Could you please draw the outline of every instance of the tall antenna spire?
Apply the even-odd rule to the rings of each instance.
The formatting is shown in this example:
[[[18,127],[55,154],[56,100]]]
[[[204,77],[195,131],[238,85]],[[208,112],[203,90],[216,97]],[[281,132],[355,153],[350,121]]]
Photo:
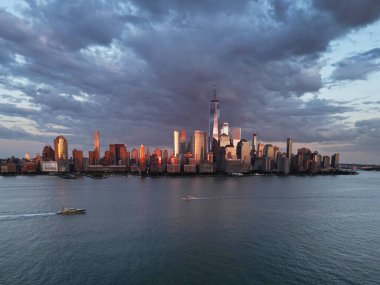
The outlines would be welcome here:
[[[214,84],[214,101],[218,100],[217,99],[216,90],[216,84]]]

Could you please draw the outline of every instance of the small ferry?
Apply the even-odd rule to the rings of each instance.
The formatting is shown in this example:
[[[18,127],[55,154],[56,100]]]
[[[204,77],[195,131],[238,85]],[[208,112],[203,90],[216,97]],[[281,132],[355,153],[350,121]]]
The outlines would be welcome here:
[[[234,172],[236,173],[231,173],[230,176],[236,177],[240,177],[245,176],[241,173],[238,173]]]
[[[198,198],[190,196],[185,196],[181,198],[183,199],[181,200],[193,200]]]
[[[69,208],[62,208],[61,210],[57,211],[57,214],[62,215],[81,214],[84,214],[86,211],[86,209]]]

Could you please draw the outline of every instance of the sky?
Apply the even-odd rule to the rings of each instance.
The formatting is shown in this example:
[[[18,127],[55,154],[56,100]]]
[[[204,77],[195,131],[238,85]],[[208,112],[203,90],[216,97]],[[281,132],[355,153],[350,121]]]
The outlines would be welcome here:
[[[99,130],[102,152],[110,143],[125,143],[128,150],[141,144],[151,148],[158,147],[172,149],[173,130],[184,128],[189,136],[195,129],[207,131],[209,106],[215,84],[221,107],[221,121],[242,129],[243,137],[251,139],[253,132],[257,132],[259,142],[277,144],[283,151],[287,137],[294,139],[294,148],[305,146],[327,155],[339,152],[343,163],[380,163],[380,0],[248,1],[209,0],[175,1],[171,0],[93,1],[2,0],[0,4],[0,157],[19,156],[40,153],[46,143],[52,145],[56,136],[63,135],[69,140],[69,149],[80,148],[86,153],[93,148],[94,129]]]

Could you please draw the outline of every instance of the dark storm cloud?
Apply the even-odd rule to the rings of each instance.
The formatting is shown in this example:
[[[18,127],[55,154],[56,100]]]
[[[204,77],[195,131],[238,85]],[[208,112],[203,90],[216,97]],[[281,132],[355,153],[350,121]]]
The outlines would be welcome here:
[[[380,2],[375,0],[363,0],[359,1],[355,0],[335,1],[327,0],[315,0],[314,2],[316,7],[329,13],[334,18],[336,23],[342,26],[356,27],[359,26],[366,25],[377,20],[378,20],[380,12]]]
[[[301,100],[305,93],[315,93],[322,87],[319,60],[331,41],[356,28],[362,27],[378,19],[380,14],[377,1],[355,4],[350,0],[345,8],[323,1],[297,2],[291,1],[180,1],[163,0],[126,2],[112,1],[28,1],[29,6],[22,11],[23,19],[0,9],[0,81],[11,90],[17,90],[25,94],[26,101],[41,111],[24,114],[44,132],[56,132],[54,125],[65,126],[71,142],[90,144],[94,128],[100,129],[104,143],[122,142],[132,145],[171,145],[172,128],[184,128],[189,131],[207,128],[208,103],[212,95],[212,85],[217,84],[221,105],[222,120],[234,126],[243,126],[246,134],[255,129],[268,139],[283,140],[289,135],[296,136],[298,140],[311,141],[345,138],[343,132],[333,131],[337,125],[342,129],[349,128],[340,122],[353,108],[322,100]],[[23,111],[9,105],[9,110],[3,109],[0,114],[14,116]],[[28,83],[9,82],[9,77],[28,78]],[[17,62],[16,55],[21,55],[25,62]]]
[[[380,65],[379,61],[380,57],[380,48],[376,48],[363,53],[361,53],[356,55],[342,60],[335,64],[336,67],[331,76],[335,80],[353,80],[366,79],[368,75],[372,73],[380,70]]]

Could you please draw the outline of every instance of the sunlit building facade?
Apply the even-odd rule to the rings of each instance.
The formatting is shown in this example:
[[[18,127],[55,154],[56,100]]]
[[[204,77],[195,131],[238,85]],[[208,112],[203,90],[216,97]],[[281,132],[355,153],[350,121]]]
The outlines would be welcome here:
[[[180,154],[185,154],[187,153],[186,136],[186,131],[183,129],[182,129],[180,137]]]
[[[83,171],[83,151],[81,150],[74,149],[72,152],[73,163],[74,171],[78,172]]]
[[[209,106],[209,131],[208,144],[208,148],[211,152],[212,149],[214,139],[218,141],[219,137],[219,130],[220,110],[220,106],[216,93],[216,88],[214,85],[214,96],[213,100],[210,101]]]
[[[94,135],[94,155],[93,153],[94,159],[94,163],[95,165],[99,164],[100,158],[100,136],[99,131],[95,130]]]
[[[207,134],[203,131],[195,130],[194,133],[192,148],[192,153],[194,157],[197,162],[203,161],[207,159],[207,138],[206,140]]]
[[[56,138],[54,141],[55,161],[61,160],[67,160],[69,159],[68,154],[68,143],[65,137],[61,135],[61,136],[56,137]]]
[[[176,130],[174,130],[174,144],[173,151],[175,156],[178,157],[179,155],[179,132]]]

